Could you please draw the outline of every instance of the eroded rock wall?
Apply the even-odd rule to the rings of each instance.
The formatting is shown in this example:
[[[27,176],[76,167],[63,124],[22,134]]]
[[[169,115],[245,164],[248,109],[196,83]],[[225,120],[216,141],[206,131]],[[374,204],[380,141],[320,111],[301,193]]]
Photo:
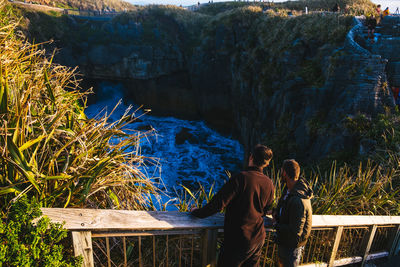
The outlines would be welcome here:
[[[357,38],[361,38],[362,25],[356,19],[354,27],[347,35],[345,42],[339,45],[326,43],[299,35],[288,43],[286,48],[280,52],[279,56],[271,55],[270,40],[257,35],[260,30],[258,20],[217,25],[210,31],[199,32],[200,42],[191,45],[186,28],[164,17],[162,26],[156,23],[150,26],[143,22],[93,24],[89,21],[69,21],[71,27],[85,27],[103,33],[96,36],[108,35],[99,43],[89,36],[85,41],[59,43],[61,50],[55,59],[62,64],[80,67],[80,71],[88,78],[102,80],[117,80],[123,82],[126,89],[125,96],[152,109],[155,114],[173,115],[189,118],[203,119],[221,132],[233,134],[244,144],[246,150],[260,142],[268,144],[283,157],[295,157],[304,162],[314,162],[333,153],[359,149],[356,140],[348,132],[342,123],[346,117],[362,113],[372,116],[394,106],[392,95],[388,88],[385,70],[387,59],[359,46]]]

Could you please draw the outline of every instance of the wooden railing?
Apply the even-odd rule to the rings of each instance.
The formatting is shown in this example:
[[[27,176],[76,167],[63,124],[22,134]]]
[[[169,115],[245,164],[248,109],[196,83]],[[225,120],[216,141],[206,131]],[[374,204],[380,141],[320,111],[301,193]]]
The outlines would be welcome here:
[[[175,212],[158,212],[84,209],[54,209],[42,208],[43,214],[47,216],[54,222],[65,222],[64,228],[71,230],[74,250],[76,255],[82,255],[84,259],[84,266],[181,266],[216,266],[218,245],[222,239],[223,215],[219,214],[205,219],[198,219],[187,213]],[[390,257],[399,253],[400,247],[400,216],[344,216],[314,215],[312,234],[305,248],[301,265],[306,266],[339,266],[359,262],[364,265],[367,260],[383,257]],[[273,266],[276,261],[276,246],[272,240],[275,232],[269,227],[270,219],[266,218],[267,236],[263,250],[260,266]]]

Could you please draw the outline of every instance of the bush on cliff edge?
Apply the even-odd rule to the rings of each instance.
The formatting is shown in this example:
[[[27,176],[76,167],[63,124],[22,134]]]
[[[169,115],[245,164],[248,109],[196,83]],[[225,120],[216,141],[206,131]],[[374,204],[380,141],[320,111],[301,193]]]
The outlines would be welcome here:
[[[67,231],[63,229],[61,224],[53,223],[46,217],[39,217],[42,215],[39,205],[34,198],[31,202],[25,197],[12,204],[6,219],[0,220],[0,266],[15,266],[60,267],[82,266],[82,257],[72,257],[72,251],[65,250],[62,244],[63,240],[67,237]]]

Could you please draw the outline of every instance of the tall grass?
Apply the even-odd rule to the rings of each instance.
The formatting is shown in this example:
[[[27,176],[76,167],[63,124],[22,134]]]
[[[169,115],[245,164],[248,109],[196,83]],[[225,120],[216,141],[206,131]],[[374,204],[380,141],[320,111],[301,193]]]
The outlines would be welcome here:
[[[312,200],[313,214],[330,215],[400,215],[400,156],[390,153],[390,160],[385,165],[370,161],[362,163],[355,167],[345,164],[342,166],[338,166],[336,161],[332,162],[331,168],[327,170],[320,170],[319,168],[309,171],[303,171],[301,176],[307,180],[313,188],[314,196]],[[185,192],[180,196],[177,206],[181,211],[188,211],[192,207],[200,207],[210,201],[215,192],[214,187],[207,189],[202,186],[198,190],[193,192],[189,188],[184,188]],[[267,172],[269,177],[273,180],[275,188],[275,201],[277,202],[281,195],[284,187],[280,179],[281,174],[279,169],[273,163]]]
[[[368,13],[374,12],[375,5],[369,0],[300,0],[296,1],[289,1],[280,3],[276,3],[275,6],[279,8],[283,8],[293,10],[303,10],[307,7],[309,11],[332,11],[335,4],[338,4],[342,12],[346,12],[352,15],[360,15]]]
[[[286,81],[301,78],[308,86],[319,87],[323,86],[329,74],[321,63],[326,56],[343,44],[347,33],[352,26],[352,16],[335,13],[319,13],[290,17],[277,11],[270,10],[265,14],[259,6],[246,6],[221,13],[212,18],[206,25],[202,33],[202,47],[204,51],[215,50],[217,54],[226,54],[230,56],[232,61],[237,62],[237,72],[240,76],[241,80],[258,87],[268,95],[272,95],[276,90],[280,90],[282,83],[276,81]],[[215,45],[221,38],[221,28],[227,37],[222,44],[217,47]],[[295,64],[287,64],[287,61],[296,62]],[[301,48],[304,53],[297,53]]]
[[[131,132],[125,129],[125,126],[135,120],[134,113],[128,111],[117,121],[109,123],[109,114],[91,120],[84,113],[87,93],[79,89],[79,78],[74,71],[52,63],[52,58],[46,58],[43,51],[36,45],[21,41],[21,37],[15,30],[17,24],[13,19],[12,9],[1,0],[0,7],[0,156],[0,204],[3,210],[11,201],[24,195],[38,199],[45,207],[63,207],[80,206],[143,209],[147,207],[147,195],[155,191],[153,184],[141,171],[147,160],[140,155],[140,141],[143,136],[140,132]]]
[[[96,10],[100,11],[102,10],[109,9],[119,11],[135,9],[133,5],[127,2],[120,0],[34,0],[33,2],[40,4],[45,5],[62,8],[72,9],[89,10]]]
[[[338,4],[342,12],[353,15],[360,15],[374,12],[375,5],[369,0],[297,0],[295,1],[278,2],[276,3],[270,2],[266,3],[250,2],[223,2],[210,4],[201,6],[197,12],[213,16],[239,8],[242,8],[248,6],[256,6],[265,10],[270,9],[275,12],[284,13],[290,11],[295,15],[297,11],[305,12],[306,7],[310,12],[319,11],[331,11],[335,4]]]

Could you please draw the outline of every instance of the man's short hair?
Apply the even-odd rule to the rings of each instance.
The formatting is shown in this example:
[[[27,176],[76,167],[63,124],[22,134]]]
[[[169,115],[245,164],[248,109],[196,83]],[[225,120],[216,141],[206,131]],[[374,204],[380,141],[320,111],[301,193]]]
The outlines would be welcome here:
[[[284,160],[282,168],[290,179],[294,180],[298,180],[300,173],[300,167],[298,163],[293,159],[288,159]]]
[[[251,155],[252,153],[253,159],[253,164],[257,166],[262,166],[266,164],[267,162],[268,161],[272,159],[273,155],[273,153],[271,149],[266,146],[259,144],[257,144],[253,149]]]

